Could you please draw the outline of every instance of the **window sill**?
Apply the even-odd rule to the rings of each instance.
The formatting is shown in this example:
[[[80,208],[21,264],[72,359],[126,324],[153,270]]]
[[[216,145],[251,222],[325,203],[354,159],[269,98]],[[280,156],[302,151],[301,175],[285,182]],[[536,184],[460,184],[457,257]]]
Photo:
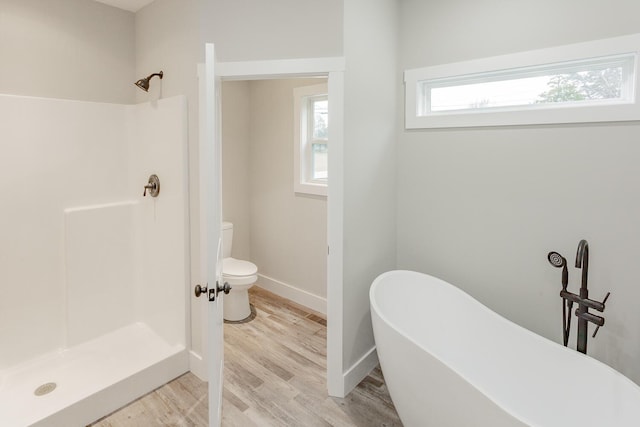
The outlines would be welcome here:
[[[299,183],[294,186],[294,191],[296,194],[321,196],[327,198],[327,184]]]

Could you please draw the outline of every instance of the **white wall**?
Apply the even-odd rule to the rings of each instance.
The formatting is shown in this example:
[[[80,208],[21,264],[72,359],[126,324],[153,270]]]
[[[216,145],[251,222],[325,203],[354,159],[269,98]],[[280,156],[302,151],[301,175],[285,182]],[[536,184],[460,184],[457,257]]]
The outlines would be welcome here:
[[[2,63],[0,70],[0,93],[118,103],[132,103],[135,96],[135,80],[134,17],[132,13],[87,0],[0,0],[0,56]]]
[[[578,241],[584,237],[590,244],[590,296],[600,300],[608,290],[612,292],[604,315],[607,322],[595,339],[589,339],[589,352],[640,383],[640,336],[636,333],[640,315],[634,304],[640,297],[640,271],[637,267],[640,203],[638,193],[640,149],[638,145],[639,123],[601,124],[401,132],[398,150],[398,267],[434,274],[460,287],[502,315],[558,343],[561,339],[560,271],[550,266],[545,257],[550,250],[560,251],[570,263],[570,289],[577,292],[581,271],[573,268]],[[537,2],[528,4],[495,0],[479,2],[406,0],[401,2],[400,69],[450,62],[640,32],[640,5],[633,1],[613,1],[604,6],[598,1]],[[575,328],[570,343],[575,348]]]
[[[319,2],[312,0],[281,0],[277,2],[268,2],[257,0],[224,1],[212,0],[211,19],[208,23],[208,39],[216,43],[217,56],[220,61],[238,61],[340,56],[342,51],[342,11],[343,0],[331,0]]]
[[[396,267],[395,206],[396,179],[395,168],[397,127],[396,120],[396,94],[399,78],[396,72],[397,4],[395,0],[345,0],[344,21],[344,54],[347,66],[345,71],[344,160],[344,225],[343,322],[343,370],[349,370],[361,358],[370,353],[374,345],[369,308],[368,290],[374,278],[381,273]]]
[[[223,89],[223,207],[225,219],[234,223],[233,257],[245,256],[257,265],[261,276],[259,284],[279,292],[283,284],[313,295],[321,305],[326,298],[327,240],[327,198],[296,194],[293,190],[293,91],[295,87],[313,85],[327,80],[321,79],[277,79],[245,82],[224,82]]]

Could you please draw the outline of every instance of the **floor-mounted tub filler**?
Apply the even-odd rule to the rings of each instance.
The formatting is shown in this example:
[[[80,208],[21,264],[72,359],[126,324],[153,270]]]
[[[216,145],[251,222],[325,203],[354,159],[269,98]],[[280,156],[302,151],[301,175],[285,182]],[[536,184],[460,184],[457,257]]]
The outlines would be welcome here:
[[[539,426],[543,427],[592,426],[640,426],[640,387],[618,372],[601,362],[542,337],[502,317],[449,283],[425,274],[408,271],[392,271],[380,275],[371,285],[370,298],[374,335],[381,365],[393,402],[405,427],[422,426],[454,427],[467,426]]]

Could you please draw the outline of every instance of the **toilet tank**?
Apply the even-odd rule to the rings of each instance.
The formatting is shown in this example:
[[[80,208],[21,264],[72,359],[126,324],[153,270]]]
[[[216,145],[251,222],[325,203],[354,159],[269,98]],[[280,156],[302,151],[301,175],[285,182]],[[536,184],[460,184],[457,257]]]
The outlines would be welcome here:
[[[233,224],[229,222],[222,222],[222,246],[223,258],[227,258],[231,257],[232,244],[233,238]]]

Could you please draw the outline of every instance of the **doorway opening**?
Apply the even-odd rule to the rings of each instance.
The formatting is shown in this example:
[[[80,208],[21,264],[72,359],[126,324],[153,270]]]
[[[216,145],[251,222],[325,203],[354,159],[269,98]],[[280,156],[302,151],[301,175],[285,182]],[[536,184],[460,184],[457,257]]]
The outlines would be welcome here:
[[[330,142],[328,138],[329,113],[327,109],[327,76],[317,77],[223,81],[221,90],[222,152],[222,199],[223,221],[232,224],[232,239],[223,242],[231,245],[230,257],[236,260],[249,261],[257,267],[257,272],[247,270],[247,274],[256,274],[256,285],[280,296],[291,300],[326,315],[327,270],[327,164]],[[225,306],[225,319],[235,321],[241,319],[226,314],[232,306]],[[233,303],[233,297],[223,301]]]
[[[222,83],[243,80],[245,85],[254,80],[286,80],[298,78],[313,79],[324,78],[328,83],[328,106],[332,119],[328,134],[331,145],[326,173],[331,183],[326,200],[326,245],[323,249],[323,256],[327,263],[325,285],[322,290],[327,294],[326,300],[318,295],[302,292],[296,293],[307,297],[301,304],[302,308],[313,307],[322,317],[330,319],[328,323],[323,319],[319,321],[327,323],[324,333],[326,336],[323,351],[326,355],[322,363],[322,382],[324,392],[332,396],[344,396],[344,383],[342,329],[343,318],[342,307],[342,278],[343,228],[342,223],[343,201],[342,179],[344,92],[344,58],[312,58],[306,59],[217,63],[215,72],[217,92],[218,122],[222,125],[216,128],[221,139],[221,133],[227,131],[230,124],[223,124],[222,111],[227,109],[226,100],[222,102]],[[221,337],[222,327],[219,336],[217,331],[212,331],[203,336],[203,343],[213,343],[210,333]],[[206,345],[209,351],[215,353],[222,348],[222,337],[219,346]],[[217,330],[214,310],[207,329],[213,328]],[[222,370],[219,375],[210,375],[210,386],[213,379],[218,385],[222,377]],[[214,75],[210,68],[202,82],[213,81]],[[223,171],[232,167],[226,159]],[[313,196],[307,196],[306,201],[318,201]],[[223,207],[223,218],[230,213]],[[293,131],[289,130],[285,138],[290,137]],[[211,182],[212,177],[201,182]],[[282,285],[280,289],[291,289]],[[253,289],[262,289],[254,285]],[[232,363],[227,356],[227,363]],[[249,118],[245,114],[244,121]]]

